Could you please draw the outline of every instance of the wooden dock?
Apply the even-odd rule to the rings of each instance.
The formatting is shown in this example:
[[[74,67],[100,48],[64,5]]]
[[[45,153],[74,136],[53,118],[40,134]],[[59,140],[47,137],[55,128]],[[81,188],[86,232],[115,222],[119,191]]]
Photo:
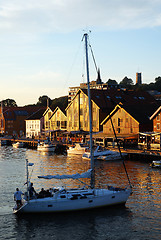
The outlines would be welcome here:
[[[128,160],[148,162],[152,162],[153,160],[157,160],[161,159],[161,152],[159,151],[153,151],[151,150],[145,151],[137,149],[125,149],[121,148],[121,152],[127,153],[127,155],[126,159]],[[25,147],[31,149],[35,149],[37,148],[38,140],[36,139],[17,139],[1,138],[0,140],[2,140],[7,141],[7,145],[11,145],[16,142],[19,141],[19,142],[23,142],[25,143]],[[57,141],[54,141],[53,143],[56,147],[56,149],[58,153],[59,154],[64,151],[68,148],[68,144],[63,144]],[[116,148],[110,148],[111,150],[115,150],[116,152]],[[117,150],[118,152],[118,149]]]

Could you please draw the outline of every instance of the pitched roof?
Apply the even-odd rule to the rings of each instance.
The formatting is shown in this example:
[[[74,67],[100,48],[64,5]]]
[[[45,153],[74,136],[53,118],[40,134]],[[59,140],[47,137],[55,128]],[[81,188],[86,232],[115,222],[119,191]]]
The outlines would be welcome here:
[[[142,124],[148,124],[150,121],[150,117],[153,112],[158,108],[158,105],[155,103],[148,103],[150,104],[145,103],[143,104],[127,105],[119,104],[115,107],[113,111],[103,120],[101,124],[103,124],[109,120],[109,118],[113,116],[118,110],[118,109],[122,108],[129,114],[138,122]]]
[[[58,110],[59,108],[62,112],[66,117],[66,113],[65,108],[63,111],[61,107],[57,106],[53,112],[50,118],[50,120],[53,116]]]
[[[11,120],[15,120],[16,118],[16,116],[26,116],[26,117],[39,110],[41,108],[39,107],[35,107],[27,106],[25,107],[4,107],[3,110],[3,114],[5,119]]]
[[[157,110],[152,112],[154,113],[150,116],[150,120],[151,120],[160,112],[161,108],[161,106],[160,106],[156,109]]]
[[[38,120],[42,118],[43,116],[44,111],[45,113],[45,109],[39,109],[39,110],[29,116],[26,120]]]
[[[106,110],[106,112],[109,108],[109,111],[108,112],[112,110],[117,104],[121,102],[124,105],[128,106],[128,105],[143,104],[156,103],[156,101],[153,96],[151,96],[148,92],[142,91],[126,90],[126,91],[118,89],[110,89],[104,90],[92,89],[90,90],[91,94],[91,98],[103,111]],[[87,89],[82,89],[82,90],[87,96]]]

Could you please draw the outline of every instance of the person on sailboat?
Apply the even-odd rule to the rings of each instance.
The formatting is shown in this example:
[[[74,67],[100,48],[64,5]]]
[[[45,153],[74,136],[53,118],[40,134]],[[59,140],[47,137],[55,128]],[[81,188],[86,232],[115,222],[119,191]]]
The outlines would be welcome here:
[[[14,194],[14,200],[16,201],[17,207],[18,208],[20,208],[22,205],[22,195],[24,195],[24,193],[23,192],[18,189],[20,188],[16,188],[16,192]]]
[[[29,198],[32,199],[35,193],[35,197],[37,195],[35,190],[33,186],[33,183],[30,183],[29,187],[28,191],[29,189]]]

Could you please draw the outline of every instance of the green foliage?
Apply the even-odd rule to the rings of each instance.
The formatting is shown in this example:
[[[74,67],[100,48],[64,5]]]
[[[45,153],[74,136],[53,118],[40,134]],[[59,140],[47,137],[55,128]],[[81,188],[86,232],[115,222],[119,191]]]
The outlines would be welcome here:
[[[44,95],[42,96],[41,97],[40,95],[39,100],[36,105],[41,106],[42,106],[46,107],[51,105],[52,101],[48,96]]]
[[[120,83],[120,85],[124,87],[128,87],[132,85],[134,85],[133,80],[127,77],[125,77]]]
[[[68,103],[68,96],[62,96],[64,97],[56,98],[53,100],[52,101],[51,106],[53,109],[57,107],[58,106],[63,109],[65,109],[67,107]]]
[[[156,78],[155,79],[155,85],[154,83],[155,90],[160,91],[161,91],[161,77],[160,76]]]
[[[117,81],[116,80],[108,79],[108,81],[106,83],[109,85],[118,85]]]
[[[2,101],[3,102],[3,106],[6,107],[17,107],[17,105],[15,101],[16,100],[11,99],[7,99]]]

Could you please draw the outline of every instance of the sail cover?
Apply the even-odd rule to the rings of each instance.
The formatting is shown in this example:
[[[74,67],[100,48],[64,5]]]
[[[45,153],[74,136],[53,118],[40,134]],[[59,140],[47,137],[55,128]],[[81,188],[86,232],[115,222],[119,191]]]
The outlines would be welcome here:
[[[89,169],[88,171],[81,174],[78,173],[70,175],[52,175],[38,176],[38,178],[51,179],[71,179],[69,178],[74,179],[85,178],[89,178],[91,177],[91,173],[92,169]]]

